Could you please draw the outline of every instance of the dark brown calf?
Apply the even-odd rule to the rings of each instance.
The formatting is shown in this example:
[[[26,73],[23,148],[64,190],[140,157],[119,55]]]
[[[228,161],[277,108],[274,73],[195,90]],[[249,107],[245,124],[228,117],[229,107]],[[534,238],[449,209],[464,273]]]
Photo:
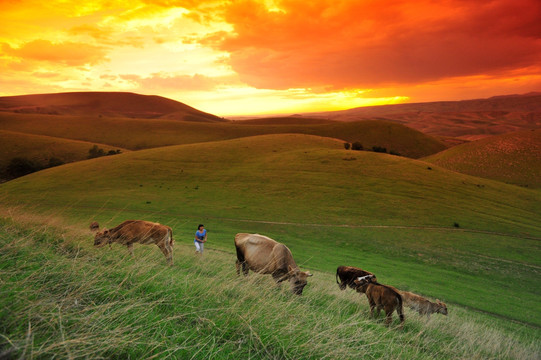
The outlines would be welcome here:
[[[359,277],[363,277],[368,275],[372,275],[375,281],[376,278],[374,274],[370,272],[366,271],[362,269],[350,266],[338,266],[336,274],[336,281],[340,289],[341,290],[345,290],[348,285],[351,289],[356,289],[357,287],[354,281],[358,279]]]
[[[392,321],[392,313],[396,310],[400,319],[400,327],[402,327],[405,319],[404,318],[403,303],[401,295],[395,290],[392,287],[377,283],[372,276],[365,276],[354,281],[357,286],[356,290],[360,293],[365,293],[367,297],[370,306],[371,316],[374,316],[374,307],[377,311],[376,316],[379,316],[381,309],[385,309],[386,317],[385,325],[389,325]]]

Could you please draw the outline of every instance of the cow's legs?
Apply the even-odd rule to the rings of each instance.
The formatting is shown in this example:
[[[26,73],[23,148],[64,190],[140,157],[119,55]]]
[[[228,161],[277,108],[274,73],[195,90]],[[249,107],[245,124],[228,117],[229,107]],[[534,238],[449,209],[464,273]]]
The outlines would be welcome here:
[[[376,311],[376,317],[379,317],[380,315],[380,314],[382,307],[381,305],[378,305]]]
[[[240,275],[241,268],[244,276],[247,276],[249,271],[247,264],[243,261],[236,260],[236,265],[235,263],[237,275]]]
[[[400,328],[403,328],[403,326],[405,319],[403,310],[403,306],[400,306],[400,304],[397,308],[397,314],[399,315],[400,321]]]
[[[244,254],[241,248],[236,245],[236,252],[237,256],[236,265],[237,275],[240,275],[240,268],[242,268],[243,275],[246,276],[248,275],[249,269],[245,259]]]
[[[385,309],[386,317],[385,324],[388,326],[392,321],[392,314],[394,310],[395,309],[390,309],[390,312],[389,309]]]
[[[374,309],[376,304],[370,299],[369,298],[370,313],[371,317],[374,317]]]
[[[163,243],[157,244],[165,256],[167,261],[170,266],[174,265],[173,264],[172,248],[169,246],[162,242]]]
[[[166,238],[165,243],[165,247],[168,253],[168,255],[166,255],[167,260],[169,265],[173,265],[173,252],[172,239]]]

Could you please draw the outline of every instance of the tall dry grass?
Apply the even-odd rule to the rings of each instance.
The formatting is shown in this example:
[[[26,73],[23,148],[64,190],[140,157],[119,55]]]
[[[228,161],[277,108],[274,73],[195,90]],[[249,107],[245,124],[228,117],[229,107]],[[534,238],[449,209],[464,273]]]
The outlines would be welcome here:
[[[541,347],[537,331],[529,337],[515,335],[499,326],[497,322],[451,305],[449,317],[434,315],[429,321],[408,311],[404,330],[398,331],[396,313],[394,325],[388,328],[383,325],[382,318],[377,320],[369,318],[366,300],[350,290],[339,291],[332,274],[315,272],[301,298],[291,295],[287,286],[277,287],[268,276],[253,274],[246,278],[236,276],[234,264],[235,254],[208,250],[203,257],[195,256],[191,247],[177,243],[175,250],[175,266],[167,267],[160,251],[155,246],[140,246],[135,248],[135,258],[131,258],[126,249],[120,247],[96,249],[92,247],[92,234],[85,229],[66,225],[57,217],[44,218],[10,209],[1,209],[0,225],[0,353],[9,358],[39,359],[44,358],[147,359],[238,359],[466,359],[537,359],[541,357]]]

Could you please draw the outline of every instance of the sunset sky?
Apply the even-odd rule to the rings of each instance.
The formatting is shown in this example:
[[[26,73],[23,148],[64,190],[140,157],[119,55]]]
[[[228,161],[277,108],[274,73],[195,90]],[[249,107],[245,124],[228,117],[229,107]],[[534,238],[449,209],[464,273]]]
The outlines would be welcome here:
[[[541,0],[407,0],[372,0],[368,1],[318,0],[250,1],[141,0],[137,1],[111,0],[74,1],[66,0],[0,0],[0,96],[73,91],[124,91],[165,96],[219,116],[335,110],[375,104],[480,98],[499,95],[541,91]]]

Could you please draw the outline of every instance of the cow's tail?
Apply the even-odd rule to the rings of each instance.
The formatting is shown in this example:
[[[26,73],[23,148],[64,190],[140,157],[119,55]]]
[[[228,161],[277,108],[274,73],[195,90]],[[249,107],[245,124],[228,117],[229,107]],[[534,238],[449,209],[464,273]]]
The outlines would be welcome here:
[[[174,246],[173,232],[171,228],[168,229],[169,235],[169,244],[171,248]]]
[[[397,294],[398,303],[397,312],[399,316],[401,325],[403,323],[404,323],[405,320],[403,306],[403,301],[402,297],[400,293],[396,292]]]
[[[343,267],[344,266],[340,266],[336,268],[336,283],[337,283],[340,290],[346,290],[347,286],[346,282],[342,280],[342,278],[340,275],[340,271]]]
[[[235,244],[237,257],[237,261],[240,263],[244,263],[245,261],[245,259],[244,254],[240,248],[237,244]]]
[[[235,263],[237,275],[241,275],[240,274],[242,270],[243,275],[248,275],[248,268],[247,266],[245,257],[243,252],[239,245],[238,245],[236,241],[236,236],[235,239],[235,245],[237,257],[236,265]]]
[[[336,282],[341,290],[345,290],[346,289],[346,285],[342,283],[342,281],[339,274],[341,267],[338,267],[336,273]]]

